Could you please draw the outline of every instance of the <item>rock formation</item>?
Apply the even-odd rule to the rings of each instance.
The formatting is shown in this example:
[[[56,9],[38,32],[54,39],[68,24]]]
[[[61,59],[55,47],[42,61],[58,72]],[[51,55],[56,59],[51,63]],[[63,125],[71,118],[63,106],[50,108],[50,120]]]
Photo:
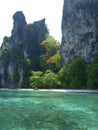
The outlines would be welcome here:
[[[82,57],[89,63],[93,61],[93,57],[96,52],[97,52],[98,48],[98,0],[64,0],[63,12],[62,23],[62,39],[61,48],[61,52],[63,63],[63,65],[65,65],[73,60],[78,57]]]
[[[1,46],[0,55],[0,86],[3,87],[20,87],[22,86],[22,82],[25,80],[24,77],[28,78],[30,70],[29,70],[31,66],[32,71],[33,70],[38,70],[40,69],[40,65],[39,61],[40,59],[40,55],[44,53],[45,49],[41,46],[41,42],[46,39],[46,36],[48,32],[45,23],[45,19],[43,19],[39,21],[37,21],[31,24],[27,24],[25,18],[25,17],[22,11],[17,11],[13,16],[13,21],[14,19],[13,26],[11,37],[5,37]],[[29,63],[30,60],[30,65],[29,69],[27,65]]]

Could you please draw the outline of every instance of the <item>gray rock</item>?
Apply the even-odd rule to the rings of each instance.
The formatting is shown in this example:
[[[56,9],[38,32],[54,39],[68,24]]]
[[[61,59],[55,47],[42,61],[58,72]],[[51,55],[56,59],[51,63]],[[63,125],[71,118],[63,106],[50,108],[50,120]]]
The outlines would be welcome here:
[[[73,60],[78,57],[82,57],[89,63],[93,61],[93,57],[96,52],[97,52],[98,46],[98,0],[64,0],[63,12],[62,21],[62,37],[61,50],[61,54],[63,62],[63,65],[65,65]]]
[[[11,43],[10,45],[15,46],[16,43],[16,45],[19,44],[23,39],[23,30],[25,25],[27,24],[25,20],[25,17],[22,11],[17,11],[19,12],[16,12],[13,16],[14,23],[13,24],[12,36]]]
[[[30,69],[35,70],[39,70],[40,68],[40,62],[39,64],[40,59],[40,55],[44,53],[45,50],[44,49],[41,45],[41,42],[46,39],[47,29],[45,23],[45,19],[40,20],[33,23],[29,24],[26,23],[25,17],[22,11],[17,11],[13,16],[13,21],[14,19],[12,32],[10,38],[6,37],[4,39],[2,45],[0,49],[0,86],[12,88],[13,86],[21,88],[21,84],[24,78],[23,75],[25,70],[25,66],[24,63],[25,59],[30,59],[32,68]],[[15,84],[14,82],[13,84],[13,70],[17,70],[19,74],[19,82]],[[7,44],[8,44],[8,48],[4,49]]]

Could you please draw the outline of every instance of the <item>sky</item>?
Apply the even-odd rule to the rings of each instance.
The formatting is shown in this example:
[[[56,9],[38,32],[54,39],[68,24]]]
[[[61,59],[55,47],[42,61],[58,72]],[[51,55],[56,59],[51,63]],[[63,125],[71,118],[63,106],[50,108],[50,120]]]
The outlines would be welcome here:
[[[0,45],[2,44],[4,36],[11,36],[11,31],[13,27],[13,14],[17,11],[23,11],[24,14],[26,19],[27,23],[34,23],[32,22],[40,20],[44,18],[46,19],[46,24],[49,30],[51,36],[52,36],[57,40],[61,42],[61,26],[62,16],[63,4],[63,0],[0,0]]]

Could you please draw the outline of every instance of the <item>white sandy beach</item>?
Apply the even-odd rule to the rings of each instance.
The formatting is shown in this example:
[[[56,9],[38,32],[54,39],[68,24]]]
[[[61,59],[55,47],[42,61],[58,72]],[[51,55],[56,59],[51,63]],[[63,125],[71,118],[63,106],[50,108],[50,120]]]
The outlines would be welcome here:
[[[96,93],[97,94],[98,93],[98,89],[94,90],[84,89],[20,89],[18,90],[22,90],[35,91],[41,91],[48,92],[46,91],[50,92],[48,91],[52,92],[50,91],[55,92],[69,92],[82,93]]]
[[[1,88],[0,90],[13,90],[14,92],[14,90],[25,91],[37,91],[50,92],[67,92],[80,93],[93,93],[98,94],[98,89],[93,89],[95,90],[89,89],[22,89],[24,88],[20,89],[21,88],[17,89],[10,89],[6,88],[6,89],[5,88]]]

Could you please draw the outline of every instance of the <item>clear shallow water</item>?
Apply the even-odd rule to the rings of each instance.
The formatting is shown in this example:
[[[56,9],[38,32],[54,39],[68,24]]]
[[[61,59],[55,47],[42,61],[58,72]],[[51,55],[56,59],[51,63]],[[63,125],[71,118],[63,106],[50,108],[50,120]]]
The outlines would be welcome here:
[[[98,94],[73,93],[55,92],[41,92],[37,91],[15,90],[0,90],[0,130],[98,130]]]

